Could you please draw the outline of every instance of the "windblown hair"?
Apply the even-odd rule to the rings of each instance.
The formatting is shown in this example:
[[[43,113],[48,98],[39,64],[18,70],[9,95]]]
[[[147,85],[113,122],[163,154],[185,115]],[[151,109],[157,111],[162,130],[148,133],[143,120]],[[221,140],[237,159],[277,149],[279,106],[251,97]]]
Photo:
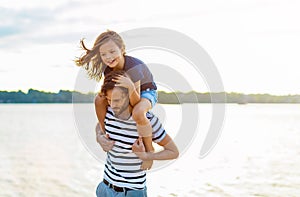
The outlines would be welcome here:
[[[105,67],[105,66],[101,59],[99,49],[102,45],[111,40],[120,48],[123,53],[124,56],[125,52],[125,45],[123,40],[119,34],[113,31],[109,30],[107,30],[107,31],[100,34],[95,41],[95,42],[92,49],[89,49],[85,46],[84,39],[81,39],[80,42],[81,48],[86,51],[81,56],[76,58],[75,61],[76,65],[82,67],[87,70],[87,75],[88,73],[89,78],[94,79],[97,81],[100,81],[102,77]]]
[[[112,80],[116,78],[119,76],[124,76],[129,77],[124,70],[117,70],[113,71],[109,72],[109,73],[105,78],[103,84],[101,88],[101,94],[106,96],[106,92],[109,90],[112,90],[116,85],[116,82]],[[120,86],[116,86],[119,88],[122,89],[123,92],[127,94],[128,94],[128,89]]]

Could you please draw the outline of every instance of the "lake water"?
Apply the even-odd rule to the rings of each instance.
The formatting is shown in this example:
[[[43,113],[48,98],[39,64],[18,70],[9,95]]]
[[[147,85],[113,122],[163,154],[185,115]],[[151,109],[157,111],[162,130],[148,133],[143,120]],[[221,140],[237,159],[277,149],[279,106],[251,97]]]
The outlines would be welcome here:
[[[247,196],[266,197],[300,197],[300,105],[292,104],[254,104],[240,105],[232,104],[226,105],[226,115],[221,137],[212,151],[205,157],[200,160],[199,153],[211,119],[211,104],[201,104],[197,106],[199,110],[199,123],[196,136],[176,161],[169,163],[165,167],[155,168],[147,174],[148,193],[150,197],[198,196],[225,197]],[[102,150],[94,141],[95,116],[91,112],[94,106],[90,104],[82,104],[77,107],[82,110],[83,118],[74,116],[73,104],[1,104],[0,109],[0,197],[22,197],[59,196],[70,197],[95,196],[95,188],[102,178],[103,174]],[[156,112],[160,115],[167,131],[173,138],[177,135],[181,122],[181,105],[159,105]]]

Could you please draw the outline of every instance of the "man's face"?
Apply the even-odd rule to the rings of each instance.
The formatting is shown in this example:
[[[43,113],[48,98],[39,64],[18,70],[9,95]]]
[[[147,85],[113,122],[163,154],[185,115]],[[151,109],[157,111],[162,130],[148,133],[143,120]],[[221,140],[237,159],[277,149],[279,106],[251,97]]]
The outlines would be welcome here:
[[[107,94],[106,97],[109,104],[117,117],[123,113],[124,111],[128,109],[129,105],[129,99],[128,94],[125,93],[121,88],[117,87],[116,87],[111,90],[109,90],[105,93]]]

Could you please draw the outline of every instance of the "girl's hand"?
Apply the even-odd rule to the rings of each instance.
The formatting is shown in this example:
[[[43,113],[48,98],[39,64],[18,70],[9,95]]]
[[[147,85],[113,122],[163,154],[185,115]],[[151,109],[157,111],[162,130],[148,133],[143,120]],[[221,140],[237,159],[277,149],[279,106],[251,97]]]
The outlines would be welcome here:
[[[132,146],[132,149],[135,154],[141,159],[143,160],[147,160],[147,155],[145,147],[142,140],[142,137],[139,137]]]
[[[139,137],[135,142],[132,147],[133,152],[137,153],[141,153],[146,152],[146,150],[142,140],[142,137]]]
[[[134,90],[135,88],[134,84],[131,79],[125,76],[118,75],[118,77],[112,80],[115,82],[116,82],[116,86],[120,86],[126,88],[130,91]]]
[[[141,159],[143,160],[143,162],[140,168],[143,170],[147,170],[151,169],[151,168],[153,164],[153,160],[149,160],[148,155],[146,151],[145,147],[142,140],[142,137],[139,137],[132,146],[132,149],[135,154]]]

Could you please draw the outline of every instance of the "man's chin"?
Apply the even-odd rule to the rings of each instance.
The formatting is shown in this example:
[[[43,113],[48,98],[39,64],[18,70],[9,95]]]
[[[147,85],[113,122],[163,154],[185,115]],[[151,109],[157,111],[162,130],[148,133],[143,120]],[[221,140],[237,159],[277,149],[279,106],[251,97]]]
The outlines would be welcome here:
[[[113,110],[113,111],[115,115],[119,115],[119,110]]]

